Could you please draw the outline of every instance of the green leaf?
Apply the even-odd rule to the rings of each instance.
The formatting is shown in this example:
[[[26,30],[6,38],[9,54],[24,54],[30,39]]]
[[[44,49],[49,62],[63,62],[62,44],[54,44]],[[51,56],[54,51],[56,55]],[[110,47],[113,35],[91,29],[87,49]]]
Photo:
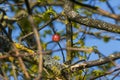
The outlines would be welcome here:
[[[83,40],[79,40],[78,43],[82,46],[86,45],[85,44]]]
[[[61,57],[57,56],[52,57],[56,60],[60,60],[60,58]]]
[[[104,72],[100,70],[95,70],[91,73],[95,76],[99,76],[104,74]]]
[[[23,18],[23,19],[18,21],[19,24],[21,28],[24,33],[28,33],[32,31],[31,23],[29,22],[28,17],[27,17]]]
[[[31,70],[33,72],[37,72],[38,70],[37,71],[38,67],[37,65],[32,65]]]
[[[44,30],[43,37],[46,37],[46,35],[51,35],[52,33],[52,31],[50,30]]]
[[[109,42],[110,38],[109,36],[104,36],[103,38],[104,42]]]
[[[81,28],[80,27],[80,25],[76,23],[72,22],[73,27],[77,29]]]
[[[77,37],[78,35],[78,34],[74,34],[72,38],[73,38],[74,41]]]

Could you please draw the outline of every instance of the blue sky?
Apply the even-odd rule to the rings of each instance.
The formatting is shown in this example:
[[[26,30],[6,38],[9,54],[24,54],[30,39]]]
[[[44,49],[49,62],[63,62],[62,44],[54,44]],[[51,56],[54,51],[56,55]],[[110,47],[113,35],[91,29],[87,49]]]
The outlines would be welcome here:
[[[116,51],[118,51],[116,52],[120,51],[120,47],[119,44],[120,46],[120,41],[115,40],[111,40],[108,42],[107,43],[102,40],[99,40],[95,38],[90,37],[92,38],[88,37],[87,36],[86,45],[89,46],[97,46],[100,51],[101,52],[107,56],[112,53]],[[118,4],[119,6],[120,4],[119,0],[109,0],[110,3],[112,3],[112,7],[115,8],[115,11],[118,15],[120,12],[119,8],[118,10],[117,8]],[[113,19],[102,16],[98,16],[97,14],[97,19],[99,19],[109,23],[115,24],[115,21]],[[98,0],[96,0],[96,6],[98,6],[102,9],[107,11],[110,12],[110,11],[106,5],[105,3],[99,3]],[[105,32],[104,35],[115,35],[115,37],[119,36],[119,34],[109,33],[106,34]],[[62,24],[55,24],[58,25],[55,27],[58,27],[59,30],[61,28],[58,26],[62,26]],[[57,9],[58,11],[61,9]]]
[[[120,41],[112,40],[111,40],[107,43],[106,44],[103,40],[99,40],[91,37],[87,37],[86,41],[86,45],[89,46],[97,46],[100,52],[107,56],[111,54],[112,53],[118,51],[116,52],[120,52]],[[118,9],[117,8],[118,5],[120,5],[120,1],[118,0],[109,0],[109,1],[112,5],[112,6],[117,14],[120,14],[120,10]],[[97,17],[97,19],[103,20],[107,22],[115,24],[115,21],[112,19],[101,16],[96,15],[95,18]],[[100,8],[110,12],[110,11],[106,5],[105,3],[99,3],[98,0],[96,0],[96,6],[99,6]],[[55,26],[56,26],[56,30],[59,31],[63,29],[64,29],[65,25],[64,25],[60,23],[56,23]],[[14,33],[13,36],[14,37],[15,37],[19,35],[19,30],[20,29],[16,28],[18,30],[14,30],[15,35]],[[14,13],[8,11],[7,16],[8,14],[11,18],[14,14]],[[56,8],[55,6],[55,8],[57,12],[61,12],[62,10],[62,9],[58,7]],[[51,36],[47,36],[46,41],[47,43],[47,41],[51,41]],[[59,42],[62,43],[62,47],[65,47],[65,42],[63,41]],[[118,35],[111,33],[113,34],[109,33],[109,35],[113,35],[120,36],[120,35],[116,34]],[[53,53],[56,55],[60,54],[60,52],[56,52],[58,53]],[[91,60],[97,59],[98,58],[92,57]],[[7,9],[7,7],[4,8]],[[50,43],[49,47],[51,45]],[[57,46],[56,49],[58,48]],[[119,79],[114,79],[117,80]],[[4,6],[3,4],[2,6]],[[15,38],[14,39],[15,41]]]
[[[97,45],[99,50],[106,55],[110,54],[115,51],[120,51],[120,47],[119,44],[120,46],[120,41],[113,40],[109,40],[111,41],[107,43],[103,42],[103,40],[96,40],[91,38],[87,41],[87,45],[89,45],[90,46],[95,44],[96,45]],[[119,0],[108,0],[110,4],[111,2],[112,6],[117,14],[120,14],[120,10],[116,7],[120,5],[120,4]],[[115,21],[112,19],[101,16],[96,17],[101,20],[105,20],[103,21],[110,23],[115,24]],[[102,9],[107,11],[110,12],[110,11],[106,5],[105,3],[101,3],[97,2],[97,0],[96,1],[96,3],[99,3],[95,5],[98,6]],[[120,35],[116,34],[115,33],[116,38],[118,36],[120,36]],[[109,35],[114,35],[110,33],[109,33]]]
[[[111,40],[108,42],[107,43],[105,42],[101,39],[99,40],[95,38],[91,37],[87,37],[86,42],[86,46],[97,46],[98,50],[103,54],[106,56],[108,56],[113,53],[116,52],[120,52],[120,41],[116,40]],[[112,5],[112,6],[114,9],[116,13],[116,14],[120,14],[120,10],[116,7],[120,5],[120,4],[119,0],[109,0],[109,1]],[[102,20],[109,23],[115,24],[115,21],[113,19],[105,17],[100,15],[101,16],[96,15],[95,18]],[[99,0],[96,0],[96,6],[98,6],[102,9],[107,11],[110,12],[110,11],[106,5],[105,3],[101,3],[97,2]],[[119,36],[120,36],[119,34],[109,33],[104,33],[104,35],[108,35],[113,36],[120,38]],[[94,60],[99,58],[95,55],[93,55],[90,59],[90,60]],[[119,78],[115,78],[114,80],[119,80]],[[61,24],[57,24],[55,25],[62,26]]]

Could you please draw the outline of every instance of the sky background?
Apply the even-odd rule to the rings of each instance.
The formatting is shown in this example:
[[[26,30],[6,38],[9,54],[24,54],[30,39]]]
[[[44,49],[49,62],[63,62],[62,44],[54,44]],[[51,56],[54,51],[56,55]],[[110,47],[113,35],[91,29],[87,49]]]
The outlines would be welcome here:
[[[86,46],[97,46],[98,50],[103,54],[106,56],[108,56],[113,53],[116,52],[120,52],[120,41],[116,40],[111,40],[108,42],[107,43],[105,42],[101,39],[97,39],[90,36],[87,36],[86,42]],[[112,4],[112,8],[113,7],[116,14],[120,15],[120,9],[119,11],[118,7],[120,4],[120,0],[109,0],[109,3]],[[110,18],[99,15],[100,16],[96,15],[92,17],[95,18],[96,18],[104,21],[109,23],[116,24],[114,20]],[[104,2],[103,3],[99,3],[98,0],[96,0],[95,6],[98,6],[102,9],[106,11],[111,12]],[[115,38],[120,38],[120,35],[118,34],[112,33],[108,32],[110,33],[104,33],[104,35],[109,35],[117,37]],[[95,60],[99,58],[94,54],[90,59],[91,60]],[[59,30],[61,28],[58,26],[65,26],[61,24],[56,24],[56,26]],[[114,80],[119,80],[119,78],[115,78]],[[57,56],[59,54],[58,52]],[[120,64],[120,62],[117,63]],[[85,2],[88,3],[90,2]],[[59,8],[58,11],[60,10]]]
[[[115,51],[120,51],[120,41],[115,40],[111,40],[107,43],[106,43],[102,40],[98,40],[97,38],[97,40],[93,38],[89,39],[88,38],[88,41],[86,41],[88,46],[95,45],[97,45],[99,50],[103,53],[103,54],[108,55],[114,52]],[[120,5],[120,0],[108,0],[111,5],[112,3],[112,6],[114,10],[116,13],[117,14],[119,15],[120,14],[120,10],[116,7]],[[100,3],[96,0],[96,6],[98,6],[102,9],[106,11],[110,12],[109,8],[107,7],[105,3]],[[112,19],[101,16],[97,16],[97,18],[106,22],[115,24],[115,21]],[[115,36],[119,38],[120,38],[120,35],[116,34]],[[109,33],[109,35],[114,35],[110,33]]]
[[[107,56],[114,52],[120,52],[120,41],[114,40],[110,40],[110,41],[106,43],[101,39],[101,40],[91,37],[88,36],[86,40],[86,46],[97,46],[98,48],[101,53]],[[116,13],[117,14],[119,15],[120,14],[120,10],[116,7],[120,5],[120,0],[109,0],[109,2],[113,5],[111,6],[115,9],[114,10]],[[115,24],[115,21],[112,19],[105,17],[104,17],[100,15],[98,15],[100,16],[96,15],[92,17],[95,18],[105,21],[109,23],[111,23]],[[99,6],[100,8],[105,10],[109,12],[110,12],[110,11],[104,2],[103,3],[99,3],[98,0],[96,0],[95,3],[92,3],[93,5],[95,4],[95,6]],[[59,31],[64,29],[65,25],[61,24],[63,23],[55,22],[56,31]],[[13,33],[16,33],[11,36],[16,37],[19,35],[19,30],[20,29],[16,28]],[[52,38],[51,38],[52,36],[47,36],[45,40],[47,41],[45,42],[48,42],[52,40]],[[120,35],[118,34],[111,33],[107,33],[107,34],[111,35],[115,36],[114,35],[119,38],[120,38]],[[8,11],[10,10],[8,10],[7,15],[9,15],[9,17],[11,17],[15,14],[13,13]],[[61,8],[57,7],[58,8],[54,7],[57,12],[61,12],[62,10]],[[60,43],[63,44],[60,46],[65,47],[65,43],[63,39]],[[52,48],[53,47],[54,47],[53,44],[49,44],[48,47]],[[98,58],[93,56],[90,60],[94,60]],[[61,52],[56,52],[58,53],[54,53],[54,55],[58,55],[59,53],[59,56]],[[88,2],[84,2],[88,4],[89,3],[90,3],[91,0],[88,1]],[[8,5],[0,5],[0,7],[6,6]],[[58,46],[54,49],[58,49],[59,48]],[[5,7],[5,9],[8,9],[8,8],[9,7]],[[16,41],[16,38],[14,38],[14,41]],[[117,77],[115,80],[119,80]],[[39,32],[43,33],[43,31],[41,31]],[[46,28],[44,29],[48,29],[50,28]],[[56,44],[55,42],[54,46]],[[50,47],[51,45],[52,47]]]

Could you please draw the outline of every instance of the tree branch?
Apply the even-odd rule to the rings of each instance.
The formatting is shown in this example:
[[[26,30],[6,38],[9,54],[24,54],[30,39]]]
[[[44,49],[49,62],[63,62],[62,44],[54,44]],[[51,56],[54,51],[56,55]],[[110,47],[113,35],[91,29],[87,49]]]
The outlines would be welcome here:
[[[38,80],[42,78],[42,74],[43,64],[43,60],[42,47],[41,46],[39,34],[37,30],[37,26],[35,24],[32,16],[32,12],[30,7],[29,2],[28,0],[25,0],[25,2],[29,15],[29,20],[32,26],[32,27],[34,34],[34,35],[36,39],[37,47],[39,55],[39,61],[38,59],[39,63],[38,70],[38,75],[35,80]]]
[[[106,11],[98,7],[93,6],[86,4],[84,4],[74,0],[70,0],[76,4],[81,6],[86,9],[95,13],[100,14],[104,16],[105,16],[118,20],[120,20],[120,16],[113,13],[113,14]],[[114,12],[113,10],[112,12]]]
[[[51,19],[46,22],[45,23],[42,27],[38,28],[38,31],[42,30],[44,28],[52,22],[57,19],[60,15],[59,15],[56,17]],[[34,34],[35,33],[31,32],[27,34],[20,38],[19,41],[20,42],[26,38]]]
[[[101,65],[107,63],[108,63],[115,60],[120,59],[120,53],[114,53],[109,56],[104,58],[100,58],[100,59],[86,62],[82,62],[82,63],[71,66],[71,70],[74,71],[81,69],[88,68]]]
[[[2,25],[1,26],[3,30],[3,31],[9,40],[9,43],[11,43],[11,45],[13,48],[11,49],[14,49],[17,56],[18,54],[19,56],[19,51],[16,47],[14,42],[13,42],[11,38],[8,34],[6,30],[4,29]],[[25,75],[26,78],[29,79],[30,79],[30,77],[27,71],[23,61],[21,57],[18,57],[18,60],[22,70]]]
[[[116,33],[120,33],[120,26],[113,24],[109,24],[111,23],[104,22],[100,20],[96,20],[91,18],[84,17],[75,12],[74,10],[69,7],[70,5],[71,7],[71,2],[68,0],[67,0],[64,7],[64,11],[67,16],[68,14],[68,17],[70,20],[78,23],[86,26],[95,28],[108,31]]]
[[[97,76],[93,76],[95,77],[90,78],[90,80],[94,80],[103,76],[105,76],[113,73],[114,72],[118,71],[119,69],[120,71],[120,68],[116,68],[118,69],[115,69],[111,71],[105,72],[104,74]],[[112,78],[112,80],[113,80],[113,79]]]

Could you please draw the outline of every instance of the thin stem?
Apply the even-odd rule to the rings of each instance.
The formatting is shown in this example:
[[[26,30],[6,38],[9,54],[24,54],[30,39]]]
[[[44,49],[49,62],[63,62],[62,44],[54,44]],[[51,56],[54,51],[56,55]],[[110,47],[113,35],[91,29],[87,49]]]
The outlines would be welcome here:
[[[15,66],[12,61],[11,65],[12,63],[12,68],[14,79],[14,80],[18,80],[17,77],[16,73]]]
[[[38,70],[38,75],[35,80],[40,80],[42,76],[43,64],[43,60],[42,49],[40,41],[39,33],[38,32],[37,27],[34,22],[32,15],[32,11],[30,7],[29,2],[28,0],[25,0],[25,3],[29,14],[28,18],[29,16],[29,21],[31,24],[35,38],[36,38],[37,47],[39,55],[39,61],[38,59],[39,63]]]

